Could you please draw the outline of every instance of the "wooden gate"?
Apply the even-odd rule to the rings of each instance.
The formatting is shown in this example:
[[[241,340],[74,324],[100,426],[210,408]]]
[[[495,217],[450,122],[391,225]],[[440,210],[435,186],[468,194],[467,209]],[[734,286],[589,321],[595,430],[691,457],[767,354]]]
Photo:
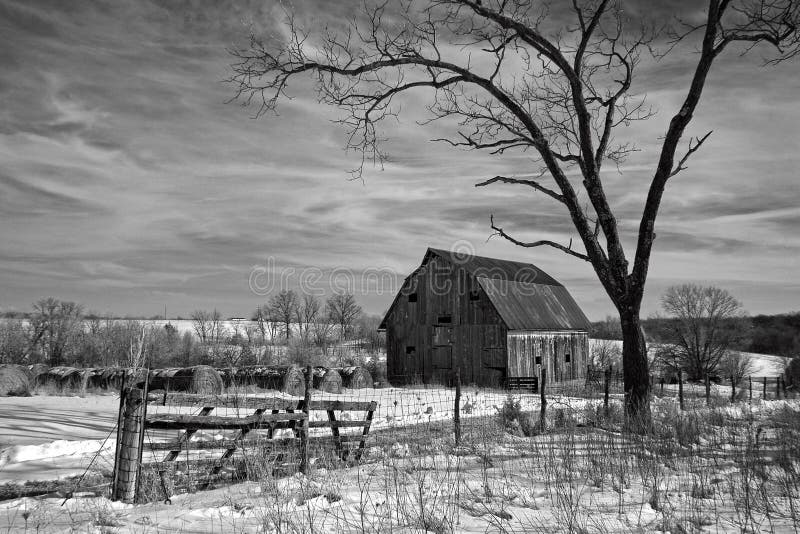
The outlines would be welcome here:
[[[139,490],[144,466],[149,473],[156,473],[166,498],[170,496],[176,472],[193,471],[196,489],[203,489],[225,478],[224,468],[234,463],[236,452],[258,451],[259,455],[273,455],[283,469],[292,464],[301,471],[307,471],[310,445],[319,450],[329,447],[335,458],[354,463],[361,459],[377,403],[310,399],[310,393],[303,399],[272,397],[243,397],[235,395],[210,396],[181,393],[147,394],[138,389],[127,389],[121,403],[119,437],[112,486],[112,498],[127,502],[142,501]],[[194,413],[147,413],[147,405],[171,406]],[[209,429],[223,434],[221,439],[210,439],[198,433]],[[363,418],[340,417],[342,412],[364,412]],[[222,408],[237,410],[237,416],[216,415]],[[292,437],[279,437],[276,432],[283,429],[288,430]],[[191,451],[204,451],[201,458],[191,458]],[[341,432],[340,429],[355,429],[355,433]],[[177,435],[170,435],[169,431],[177,431]]]

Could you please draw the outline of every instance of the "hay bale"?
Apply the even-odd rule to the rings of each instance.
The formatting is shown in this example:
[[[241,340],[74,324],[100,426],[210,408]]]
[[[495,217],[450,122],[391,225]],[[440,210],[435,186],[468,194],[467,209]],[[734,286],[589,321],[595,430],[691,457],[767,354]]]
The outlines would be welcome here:
[[[341,393],[342,385],[343,381],[341,375],[334,369],[329,369],[322,367],[315,367],[313,371],[313,386],[315,389],[329,393]]]
[[[47,371],[51,368],[47,365],[42,363],[37,363],[28,366],[32,380],[31,385],[35,384],[39,376],[47,373]]]
[[[123,379],[125,375],[126,369],[119,367],[108,367],[101,370],[100,381],[102,383],[102,387],[111,390],[119,390],[122,386]]]
[[[28,378],[30,384],[33,384],[34,375],[28,366],[23,365],[19,364],[2,364],[0,367],[13,367],[18,369],[24,373]]]
[[[31,382],[28,376],[27,370],[23,366],[11,365],[0,366],[0,397],[13,396],[30,396],[31,386]]]
[[[293,396],[303,397],[305,393],[305,379],[303,370],[296,366],[277,367],[269,366],[254,366],[252,367],[244,368],[240,370],[239,376],[247,376],[250,381],[255,385],[261,388],[281,391]]]
[[[186,383],[185,390],[191,393],[206,394],[221,394],[223,389],[223,382],[218,372],[212,367],[205,365],[199,365],[193,367],[181,369],[175,374],[173,380],[177,383]],[[173,390],[178,389],[173,386]]]
[[[103,368],[87,368],[82,370],[82,373],[84,382],[84,386],[88,388],[103,389],[106,387],[103,378]]]
[[[351,389],[356,389],[373,388],[374,384],[371,375],[368,370],[362,367],[352,366],[353,367],[339,368],[335,369],[341,376],[344,387]]]
[[[63,366],[65,367],[54,367],[48,370],[46,374],[39,377],[40,379],[44,376],[44,382],[53,384],[63,390],[67,390],[71,389],[75,390],[81,388],[83,383],[83,373],[77,368]]]
[[[231,367],[229,368],[224,368],[216,369],[222,379],[224,387],[228,388],[228,387],[240,385],[237,381],[237,375],[238,369]]]
[[[223,381],[218,372],[212,367],[204,365],[199,365],[194,367],[182,368],[167,368],[150,370],[148,391],[162,390],[167,391],[177,391],[202,394],[221,394],[223,389]]]

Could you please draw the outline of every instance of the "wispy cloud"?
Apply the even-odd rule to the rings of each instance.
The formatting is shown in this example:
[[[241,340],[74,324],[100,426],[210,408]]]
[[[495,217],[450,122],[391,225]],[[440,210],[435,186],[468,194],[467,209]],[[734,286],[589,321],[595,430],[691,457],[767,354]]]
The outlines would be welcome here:
[[[427,245],[446,248],[458,240],[468,240],[479,254],[531,261],[567,284],[592,318],[612,311],[589,266],[548,249],[523,250],[489,236],[488,215],[523,239],[577,239],[561,206],[541,194],[501,185],[476,189],[473,184],[496,174],[528,175],[538,170],[529,153],[490,158],[428,141],[445,134],[448,124],[418,125],[425,112],[423,98],[404,99],[402,121],[383,125],[390,159],[382,170],[368,168],[363,183],[346,179],[359,159],[342,151],[346,135],[333,121],[341,114],[319,104],[310,84],[297,84],[278,115],[252,120],[254,109],[227,104],[233,89],[224,83],[231,60],[225,49],[244,43],[248,31],[272,32],[280,10],[270,2],[213,2],[198,7],[184,2],[121,2],[100,3],[0,1],[0,307],[24,308],[44,294],[79,300],[94,310],[120,313],[157,313],[165,305],[177,314],[214,306],[232,315],[245,315],[263,299],[248,288],[249,272],[273,257],[276,269],[314,267],[326,270],[384,268],[404,275],[417,265]],[[704,149],[693,158],[689,169],[672,180],[663,204],[645,312],[656,310],[658,292],[674,281],[695,280],[731,287],[752,311],[780,311],[795,308],[800,288],[786,282],[800,267],[798,168],[800,164],[800,109],[794,104],[800,77],[797,68],[757,69],[757,58],[742,60],[731,54],[715,70],[691,132],[696,135],[715,130]],[[670,115],[679,105],[693,56],[677,54],[657,63],[644,63],[636,87],[660,113],[651,121],[633,125],[625,134],[641,148],[620,170],[609,168],[603,174],[627,244],[632,245],[658,144]],[[342,19],[352,7],[338,2],[298,2],[298,15],[311,20]],[[370,311],[383,312],[392,297],[373,293],[361,297]],[[674,6],[665,1],[654,7],[668,13]]]

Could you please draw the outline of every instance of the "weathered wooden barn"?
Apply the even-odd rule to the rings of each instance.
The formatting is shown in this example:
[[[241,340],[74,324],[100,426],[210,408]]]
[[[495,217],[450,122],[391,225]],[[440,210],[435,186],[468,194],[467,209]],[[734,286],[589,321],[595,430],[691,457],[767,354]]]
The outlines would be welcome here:
[[[428,248],[420,267],[406,278],[380,326],[386,332],[388,380],[393,384],[434,383],[449,383],[458,368],[462,383],[486,386],[502,386],[516,378],[539,377],[541,368],[547,368],[548,382],[570,380],[584,377],[588,358],[588,339],[589,321],[564,286],[532,264],[468,255]]]

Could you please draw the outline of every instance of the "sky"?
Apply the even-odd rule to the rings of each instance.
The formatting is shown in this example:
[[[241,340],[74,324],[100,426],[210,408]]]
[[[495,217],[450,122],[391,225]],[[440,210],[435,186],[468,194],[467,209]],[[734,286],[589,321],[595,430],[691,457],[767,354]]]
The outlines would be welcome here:
[[[246,45],[249,33],[274,34],[283,15],[274,2],[29,1],[0,0],[0,310],[29,310],[32,302],[47,296],[80,302],[89,310],[116,315],[188,315],[192,310],[217,308],[226,316],[248,316],[277,289],[301,287],[323,296],[338,287],[352,290],[368,313],[384,313],[401,279],[418,266],[428,246],[534,263],[564,284],[593,321],[614,311],[589,264],[549,248],[522,249],[491,235],[489,217],[522,240],[579,241],[560,205],[541,195],[507,185],[476,189],[473,184],[500,173],[524,177],[539,169],[528,153],[494,157],[430,142],[445,127],[420,125],[428,92],[405,99],[399,120],[381,126],[389,161],[381,167],[366,166],[362,180],[352,180],[348,171],[358,165],[359,155],[343,151],[347,133],[335,122],[342,112],[318,102],[310,79],[297,80],[276,114],[253,118],[257,109],[232,102],[230,49]],[[670,285],[687,282],[718,285],[730,291],[751,314],[800,311],[800,183],[796,177],[800,156],[800,62],[763,68],[760,50],[742,58],[734,49],[716,63],[688,134],[714,133],[681,174],[671,180],[663,201],[642,314],[657,313],[659,295]],[[685,92],[696,54],[685,46],[661,61],[644,60],[633,87],[658,114],[626,131],[641,149],[619,168],[608,165],[602,175],[630,256],[646,189],[653,171],[660,139]],[[300,20],[320,28],[358,3],[303,2],[290,4]],[[646,3],[655,14],[697,10],[696,2]]]

